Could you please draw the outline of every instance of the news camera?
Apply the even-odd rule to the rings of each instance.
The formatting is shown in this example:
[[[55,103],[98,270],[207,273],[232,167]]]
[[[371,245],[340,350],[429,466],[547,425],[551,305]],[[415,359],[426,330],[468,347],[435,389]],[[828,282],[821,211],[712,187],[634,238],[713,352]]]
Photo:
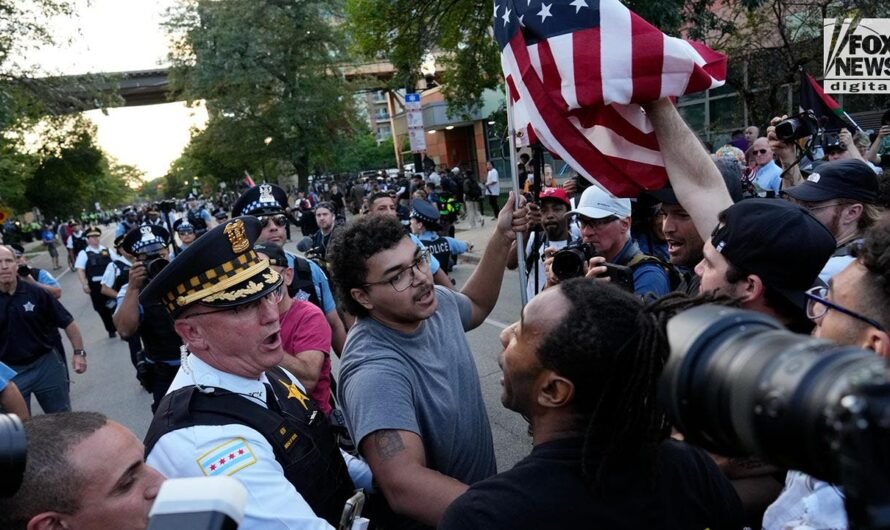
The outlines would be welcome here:
[[[775,125],[775,134],[778,139],[787,142],[791,142],[811,136],[817,135],[820,128],[818,119],[812,110],[806,110],[796,116],[784,120]]]
[[[709,305],[682,312],[668,323],[667,332],[672,351],[659,382],[659,401],[686,440],[723,456],[757,455],[784,468],[800,470],[819,479],[842,486],[851,529],[890,529],[890,372],[885,361],[868,351],[786,331],[777,321],[761,313]]]

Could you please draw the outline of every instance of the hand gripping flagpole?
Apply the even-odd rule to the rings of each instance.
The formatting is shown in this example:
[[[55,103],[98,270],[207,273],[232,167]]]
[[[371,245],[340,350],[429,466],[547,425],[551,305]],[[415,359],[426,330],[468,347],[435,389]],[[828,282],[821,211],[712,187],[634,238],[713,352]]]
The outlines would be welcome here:
[[[519,209],[519,199],[521,195],[517,170],[516,149],[516,145],[515,138],[516,132],[514,128],[511,97],[505,82],[505,92],[507,104],[507,115],[510,161],[510,171],[514,193],[514,208]],[[525,238],[523,233],[516,233],[516,245],[518,260],[518,267],[521,305],[523,309],[528,302],[527,288],[527,274],[525,248]]]

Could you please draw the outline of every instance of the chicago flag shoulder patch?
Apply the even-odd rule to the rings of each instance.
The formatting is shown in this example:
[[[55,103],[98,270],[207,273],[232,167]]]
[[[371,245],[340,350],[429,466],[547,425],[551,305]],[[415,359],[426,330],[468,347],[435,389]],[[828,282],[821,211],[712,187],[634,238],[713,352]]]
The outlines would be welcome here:
[[[247,442],[243,438],[237,437],[223,443],[206,452],[196,460],[204,475],[211,476],[231,475],[255,463],[257,459]]]

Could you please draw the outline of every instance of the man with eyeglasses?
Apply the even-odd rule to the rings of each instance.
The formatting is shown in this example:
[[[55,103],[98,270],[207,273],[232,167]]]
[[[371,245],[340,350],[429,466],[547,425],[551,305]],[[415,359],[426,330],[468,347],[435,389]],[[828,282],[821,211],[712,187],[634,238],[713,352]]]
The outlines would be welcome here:
[[[606,273],[604,263],[626,266],[632,269],[635,293],[641,296],[663,296],[671,291],[670,279],[667,270],[668,265],[662,263],[656,258],[643,253],[636,242],[631,237],[631,201],[627,198],[616,198],[597,186],[590,186],[583,192],[576,208],[566,215],[576,214],[581,231],[582,241],[593,248],[597,255],[584,264],[584,274],[590,278]],[[552,261],[553,249],[548,249],[545,264],[548,287],[559,283],[559,279],[552,273]]]
[[[881,357],[890,358],[890,266],[890,223],[883,223],[867,231],[861,244],[853,248],[853,261],[829,280],[828,287],[815,287],[807,292],[808,303],[807,314],[816,323],[812,335],[846,345],[855,346],[871,350]],[[779,497],[765,512],[763,527],[768,530],[791,528],[829,528],[841,530],[847,528],[847,522],[843,496],[839,488],[797,471],[788,471],[784,489]]]
[[[864,231],[875,224],[880,217],[880,211],[876,205],[878,198],[878,180],[876,175],[866,163],[860,160],[839,160],[821,164],[803,183],[783,191],[783,195],[810,211],[817,219],[831,231],[836,240],[836,249],[820,273],[820,277],[824,283],[854,260],[850,249],[860,240]]]
[[[183,342],[182,365],[156,413],[145,439],[147,463],[169,478],[228,475],[244,483],[249,495],[242,529],[295,528],[322,529],[337,524],[345,502],[353,493],[353,485],[328,423],[297,378],[279,366],[285,354],[282,346],[278,304],[284,294],[281,276],[253,250],[263,228],[255,217],[238,217],[212,229],[161,271],[142,291],[140,303],[161,303],[174,321],[174,329]]]
[[[758,195],[763,196],[776,196],[780,191],[782,179],[781,178],[782,170],[775,162],[773,156],[773,152],[766,137],[758,137],[754,142],[751,148],[754,156],[755,165],[754,174],[751,180],[756,185]]]
[[[500,292],[507,256],[517,231],[527,231],[527,208],[514,212],[512,191],[482,258],[460,293],[433,284],[427,249],[419,249],[392,216],[365,216],[336,231],[329,256],[338,297],[345,309],[358,318],[350,331],[341,362],[339,396],[352,438],[369,465],[388,504],[397,515],[387,528],[415,528],[419,526],[436,526],[445,508],[471,484],[494,474],[496,469],[491,430],[481,393],[479,376],[464,333],[480,325],[492,310]]]
[[[309,301],[321,308],[332,330],[332,347],[337,355],[341,354],[346,334],[345,327],[337,311],[336,303],[330,287],[329,281],[323,270],[314,262],[286,251],[289,267],[294,269],[293,280],[286,287],[291,297],[297,300]],[[244,215],[256,216],[260,221],[263,229],[258,240],[276,244],[283,247],[287,243],[286,226],[290,220],[286,213],[288,202],[287,193],[280,187],[273,184],[262,184],[246,190],[235,202],[232,207],[232,218]]]

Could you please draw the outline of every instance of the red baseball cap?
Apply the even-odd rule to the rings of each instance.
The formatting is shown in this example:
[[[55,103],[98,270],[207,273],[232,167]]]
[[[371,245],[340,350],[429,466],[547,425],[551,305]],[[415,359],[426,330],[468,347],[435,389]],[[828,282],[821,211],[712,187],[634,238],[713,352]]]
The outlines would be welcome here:
[[[543,189],[542,190],[539,195],[539,199],[551,199],[558,200],[564,203],[567,207],[572,208],[571,203],[567,194],[565,190],[561,188],[548,187]]]

